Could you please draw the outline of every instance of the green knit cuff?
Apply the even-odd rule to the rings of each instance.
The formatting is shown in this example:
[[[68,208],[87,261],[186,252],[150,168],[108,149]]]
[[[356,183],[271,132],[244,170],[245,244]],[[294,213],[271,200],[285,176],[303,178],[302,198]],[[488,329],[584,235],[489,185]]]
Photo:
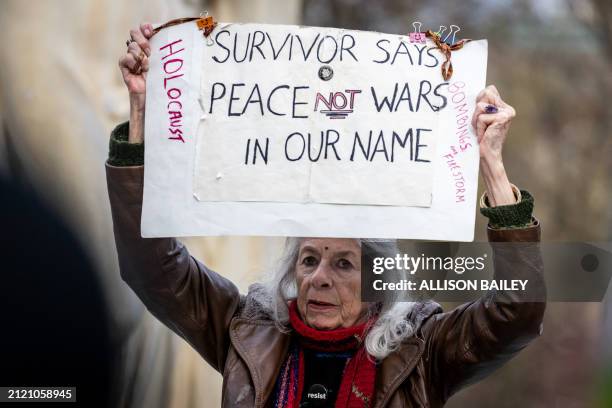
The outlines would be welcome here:
[[[480,210],[481,214],[489,218],[489,223],[492,228],[504,229],[513,228],[523,228],[527,226],[531,223],[534,204],[534,197],[526,190],[521,190],[521,201],[515,204],[481,208]],[[487,197],[484,204],[489,205]]]
[[[144,143],[128,143],[129,126],[129,122],[124,122],[115,127],[115,128],[111,133],[109,144],[109,152],[108,163],[113,166],[138,166],[144,164]]]

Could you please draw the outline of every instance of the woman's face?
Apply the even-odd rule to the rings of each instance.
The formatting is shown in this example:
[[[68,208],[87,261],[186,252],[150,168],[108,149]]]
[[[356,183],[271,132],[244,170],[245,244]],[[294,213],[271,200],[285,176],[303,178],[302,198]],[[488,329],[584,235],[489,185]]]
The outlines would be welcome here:
[[[295,268],[298,288],[298,309],[305,323],[310,326],[322,330],[327,330],[352,326],[359,322],[365,314],[366,304],[361,304],[361,249],[357,241],[353,239],[336,239],[310,238],[302,241]]]

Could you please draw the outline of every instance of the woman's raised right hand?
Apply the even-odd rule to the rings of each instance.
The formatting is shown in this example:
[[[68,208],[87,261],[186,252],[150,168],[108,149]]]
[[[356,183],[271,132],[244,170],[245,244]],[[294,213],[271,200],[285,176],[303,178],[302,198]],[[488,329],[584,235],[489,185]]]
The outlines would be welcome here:
[[[153,34],[153,26],[149,23],[142,23],[139,28],[130,30],[130,38],[126,53],[119,60],[119,67],[125,84],[129,93],[130,101],[130,122],[129,143],[142,143],[144,140],[144,120],[146,93],[146,75],[149,68],[149,59],[151,52],[149,40]]]

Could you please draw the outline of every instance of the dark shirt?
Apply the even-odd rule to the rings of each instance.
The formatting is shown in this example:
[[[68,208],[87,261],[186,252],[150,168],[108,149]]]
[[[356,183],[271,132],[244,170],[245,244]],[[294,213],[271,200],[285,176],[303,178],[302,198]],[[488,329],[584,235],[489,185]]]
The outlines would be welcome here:
[[[300,402],[300,408],[321,408],[333,407],[339,390],[343,373],[349,359],[353,356],[354,352],[326,352],[304,349],[304,383],[302,395]],[[313,395],[309,396],[309,393],[318,395]]]

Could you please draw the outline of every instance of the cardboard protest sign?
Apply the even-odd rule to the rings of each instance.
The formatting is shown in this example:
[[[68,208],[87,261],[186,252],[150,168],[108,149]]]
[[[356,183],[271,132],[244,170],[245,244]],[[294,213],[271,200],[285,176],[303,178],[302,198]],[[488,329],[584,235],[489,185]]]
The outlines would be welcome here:
[[[415,238],[454,240],[472,240],[477,186],[478,149],[470,122],[475,96],[485,85],[487,51],[485,41],[473,41],[451,55],[455,73],[447,82],[439,69],[445,57],[430,43],[411,42],[407,36],[327,28],[249,24],[220,24],[207,39],[193,22],[165,28],[153,37],[147,88],[145,179],[142,225],[143,236],[219,235],[224,234]]]

